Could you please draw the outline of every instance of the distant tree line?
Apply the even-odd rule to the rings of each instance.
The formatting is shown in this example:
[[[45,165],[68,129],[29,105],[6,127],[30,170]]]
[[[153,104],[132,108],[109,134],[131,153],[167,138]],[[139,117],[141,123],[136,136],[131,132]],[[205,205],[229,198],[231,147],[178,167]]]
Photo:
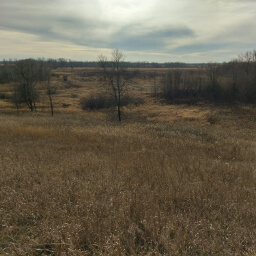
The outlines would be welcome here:
[[[66,68],[85,67],[97,67],[99,66],[98,61],[76,61],[68,59],[61,58],[55,59],[49,58],[51,59],[41,59],[39,60],[45,63],[49,66],[54,69],[57,68]],[[125,66],[128,68],[177,68],[181,68],[196,67],[205,65],[204,63],[198,64],[189,64],[181,62],[168,62],[164,63],[150,62],[145,62],[147,61],[141,62],[133,62],[125,61]],[[5,60],[0,61],[0,64],[12,64],[16,62],[18,60],[13,60],[11,59],[7,60],[3,59]]]
[[[229,62],[221,63],[209,63],[198,68],[184,69],[179,69],[173,68],[167,71],[162,78],[159,84],[155,84],[152,89],[155,96],[160,96],[171,102],[191,102],[204,101],[220,103],[256,103],[256,50],[250,51]]]

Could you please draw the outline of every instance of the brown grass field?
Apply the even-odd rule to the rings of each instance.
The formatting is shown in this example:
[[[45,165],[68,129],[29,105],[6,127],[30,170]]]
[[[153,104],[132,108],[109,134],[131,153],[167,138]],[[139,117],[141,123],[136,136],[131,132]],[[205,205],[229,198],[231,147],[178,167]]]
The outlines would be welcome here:
[[[191,256],[222,255],[233,256],[237,255],[252,256],[256,255],[256,110],[253,106],[224,107],[207,105],[166,105],[150,96],[152,81],[144,78],[131,86],[129,93],[145,98],[145,104],[137,106],[129,106],[124,109],[125,117],[122,123],[118,122],[112,110],[96,111],[82,111],[79,102],[81,97],[85,97],[94,92],[104,92],[101,82],[94,77],[79,75],[79,69],[72,70],[58,70],[52,82],[58,87],[58,94],[54,97],[55,115],[51,118],[47,104],[47,98],[41,97],[38,113],[30,113],[24,107],[18,115],[13,105],[6,100],[0,100],[0,255],[187,255]],[[0,85],[0,92],[8,94],[11,90],[9,85]],[[64,83],[62,74],[69,74],[68,81]]]

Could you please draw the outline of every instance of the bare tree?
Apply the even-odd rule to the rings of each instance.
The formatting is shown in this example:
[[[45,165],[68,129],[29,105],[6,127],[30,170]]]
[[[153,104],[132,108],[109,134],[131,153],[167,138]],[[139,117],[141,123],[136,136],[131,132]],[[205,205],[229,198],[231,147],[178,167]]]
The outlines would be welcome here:
[[[16,72],[15,67],[12,63],[14,61],[10,60],[8,61],[4,59],[3,62],[2,69],[1,67],[1,72],[0,77],[1,75],[1,80],[0,82],[5,83],[10,83],[11,85],[12,90],[11,101],[14,105],[16,109],[18,114],[19,114],[19,111],[20,105],[22,102],[19,91],[20,87],[18,82],[17,84]]]
[[[208,77],[210,89],[210,93],[215,101],[218,101],[220,96],[220,92],[219,75],[219,64],[215,63],[208,63],[206,67],[205,68],[205,72],[207,77]]]
[[[163,94],[164,98],[169,99],[167,100],[172,100],[174,98],[173,91],[174,93],[173,78],[173,74],[172,70],[169,69],[164,75],[161,80],[160,82],[161,84],[161,90]]]
[[[42,78],[45,92],[48,97],[50,106],[51,113],[52,117],[54,113],[53,94],[54,96],[56,93],[57,88],[56,87],[52,85],[51,80],[51,70],[49,66],[44,65],[44,67],[42,71]]]
[[[19,84],[15,83],[14,83],[12,87],[12,93],[11,100],[15,107],[17,111],[17,114],[19,114],[20,104],[24,102],[23,101],[21,97],[20,90],[19,92],[20,87]]]
[[[182,82],[182,73],[180,69],[174,69],[173,72],[173,79],[174,91],[174,95],[177,96],[179,94],[181,82]]]
[[[0,83],[9,83],[13,81],[14,80],[13,71],[13,66],[7,62],[11,62],[4,59],[1,66],[0,67]]]
[[[152,75],[153,80],[153,84],[151,88],[152,92],[154,97],[157,97],[159,93],[159,86],[156,79],[156,70]]]
[[[110,86],[111,90],[111,94],[115,101],[117,109],[118,117],[119,121],[121,121],[122,117],[121,110],[122,102],[122,98],[124,91],[125,86],[127,85],[131,78],[131,76],[127,75],[125,64],[124,59],[125,61],[125,57],[122,51],[121,51],[117,49],[112,51],[112,58],[109,62],[106,56],[100,55],[99,58],[98,62],[101,68],[103,68],[104,74],[107,81],[107,84]]]
[[[26,59],[24,60],[20,60],[15,62],[16,72],[16,79],[19,83],[19,92],[21,97],[24,101],[30,110],[32,111],[36,110],[36,101],[39,97],[39,94],[36,88],[37,83],[42,80],[42,76],[43,62],[38,60],[30,59]]]
[[[235,59],[231,61],[227,64],[228,66],[228,72],[230,73],[231,79],[231,85],[232,87],[231,92],[233,101],[235,101],[237,99],[238,93],[238,78],[239,74],[240,62],[237,60]]]

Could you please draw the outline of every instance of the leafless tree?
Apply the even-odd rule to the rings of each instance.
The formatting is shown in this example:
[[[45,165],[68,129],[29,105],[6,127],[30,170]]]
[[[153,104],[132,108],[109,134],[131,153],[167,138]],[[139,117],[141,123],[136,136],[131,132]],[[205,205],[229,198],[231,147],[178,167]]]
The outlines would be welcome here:
[[[53,117],[54,111],[53,97],[56,93],[57,88],[56,87],[52,85],[51,80],[51,71],[50,67],[49,67],[44,64],[44,67],[42,71],[42,76],[43,84],[45,92],[48,97],[50,106],[51,114]]]
[[[20,60],[15,62],[16,72],[16,79],[19,83],[19,91],[21,95],[21,97],[24,101],[30,110],[32,111],[36,110],[36,101],[39,97],[39,94],[36,88],[37,83],[42,80],[42,76],[43,62],[38,60],[30,59],[26,59],[24,60]]]
[[[180,88],[180,87],[182,80],[182,74],[181,70],[177,69],[175,69],[173,70],[174,90],[174,94],[177,95]]]
[[[207,77],[208,77],[210,88],[211,94],[213,97],[213,99],[218,101],[220,96],[220,92],[219,75],[219,64],[215,63],[208,63],[206,67],[205,68],[205,72]]]
[[[11,92],[12,90],[11,100],[17,110],[17,113],[19,113],[19,109],[21,101],[20,95],[19,92],[19,85],[16,80],[16,77],[15,66],[13,65],[11,60],[8,61],[4,59],[3,61],[3,65],[1,66],[0,75],[0,83],[7,83],[11,84]],[[11,63],[8,63],[9,62]]]
[[[103,68],[104,73],[108,86],[110,86],[111,90],[111,95],[114,99],[116,104],[119,122],[122,118],[121,108],[122,104],[122,99],[124,91],[124,89],[128,84],[129,81],[131,81],[131,76],[127,75],[125,64],[125,57],[122,51],[121,51],[117,49],[112,51],[112,57],[110,61],[104,55],[100,55],[98,61],[100,67]]]
[[[161,80],[161,89],[164,97],[168,99],[173,99],[173,75],[172,70],[168,70],[164,75],[164,76]]]
[[[159,88],[160,90],[159,85],[157,82],[156,77],[156,71],[152,73],[153,83],[152,88],[151,86],[152,93],[154,97],[157,97],[159,93]]]
[[[4,59],[2,64],[0,68],[0,83],[9,83],[13,81],[14,79],[13,69],[13,65],[9,64],[7,60]]]
[[[232,92],[232,96],[233,100],[236,100],[238,92],[238,78],[239,74],[240,62],[238,60],[234,59],[228,63],[228,66],[231,78]]]

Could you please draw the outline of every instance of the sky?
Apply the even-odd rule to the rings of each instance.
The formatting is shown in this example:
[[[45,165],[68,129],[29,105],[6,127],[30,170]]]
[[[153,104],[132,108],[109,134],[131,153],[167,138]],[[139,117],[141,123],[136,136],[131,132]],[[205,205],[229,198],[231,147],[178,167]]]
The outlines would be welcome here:
[[[172,62],[181,62],[192,63],[229,61],[250,50],[256,49],[256,0],[0,0],[0,59],[45,58],[61,58],[86,61],[96,61],[101,53],[109,58],[114,48],[123,51],[127,61]]]

